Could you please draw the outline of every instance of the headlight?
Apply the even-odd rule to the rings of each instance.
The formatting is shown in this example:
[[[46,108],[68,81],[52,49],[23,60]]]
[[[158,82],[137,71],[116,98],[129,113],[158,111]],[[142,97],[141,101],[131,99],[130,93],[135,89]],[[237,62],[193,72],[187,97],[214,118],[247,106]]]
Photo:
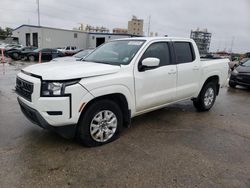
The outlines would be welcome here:
[[[238,74],[238,72],[235,68],[232,73],[234,75]]]
[[[51,82],[43,81],[42,83],[41,96],[63,96],[65,93],[65,87],[71,85],[78,83],[81,80],[79,79],[75,80],[59,82]]]

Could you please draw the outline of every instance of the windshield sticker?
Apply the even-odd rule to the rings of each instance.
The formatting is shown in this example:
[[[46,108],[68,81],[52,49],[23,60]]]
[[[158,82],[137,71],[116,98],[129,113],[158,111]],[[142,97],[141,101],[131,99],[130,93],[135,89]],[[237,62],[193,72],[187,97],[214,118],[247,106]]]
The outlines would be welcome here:
[[[142,41],[132,41],[128,42],[128,45],[134,45],[138,46],[142,44],[144,42]]]

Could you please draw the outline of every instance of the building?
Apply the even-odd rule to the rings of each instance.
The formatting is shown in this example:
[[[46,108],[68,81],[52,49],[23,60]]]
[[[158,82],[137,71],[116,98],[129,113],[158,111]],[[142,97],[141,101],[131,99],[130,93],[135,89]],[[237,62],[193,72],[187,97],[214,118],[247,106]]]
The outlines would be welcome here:
[[[134,16],[133,15],[132,20],[128,21],[128,34],[143,36],[143,19],[138,19],[136,18],[138,17]]]
[[[14,29],[11,36],[17,38],[19,43],[25,46],[35,46],[39,48],[55,48],[69,46],[75,46],[81,49],[95,48],[103,43],[113,39],[133,37],[133,35],[127,34],[103,33],[105,32],[89,32],[77,30],[71,30],[48,27],[29,25],[22,25]]]
[[[113,33],[122,34],[127,34],[128,33],[128,29],[122,28],[114,28],[113,31]]]
[[[88,25],[85,27],[85,31],[87,32],[91,32],[104,33],[109,33],[109,29],[102,26],[100,27],[97,26],[97,27],[92,26]]]
[[[207,31],[207,29],[201,30],[199,30],[199,27],[198,29],[193,31],[192,29],[191,31],[190,38],[192,38],[196,43],[198,47],[199,51],[201,55],[204,55],[209,53],[209,50],[211,39],[212,34]]]

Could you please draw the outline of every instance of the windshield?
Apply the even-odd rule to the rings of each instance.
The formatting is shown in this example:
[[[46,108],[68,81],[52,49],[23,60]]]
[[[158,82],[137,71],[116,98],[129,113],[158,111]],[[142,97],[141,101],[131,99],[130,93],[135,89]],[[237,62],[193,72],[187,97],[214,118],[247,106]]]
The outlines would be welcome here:
[[[33,52],[38,52],[42,50],[38,48],[38,49],[33,50]]]
[[[250,59],[246,61],[241,64],[243,66],[245,66],[250,67]]]
[[[123,64],[124,65],[129,64],[132,59],[143,44],[145,42],[142,40],[120,40],[116,41],[112,41],[104,44],[98,48],[85,58],[85,61],[89,61],[93,62],[110,64],[115,65],[119,65]]]
[[[90,53],[91,53],[91,50],[86,50],[82,51],[77,53],[78,54],[72,55],[76,58],[84,58],[86,56]]]

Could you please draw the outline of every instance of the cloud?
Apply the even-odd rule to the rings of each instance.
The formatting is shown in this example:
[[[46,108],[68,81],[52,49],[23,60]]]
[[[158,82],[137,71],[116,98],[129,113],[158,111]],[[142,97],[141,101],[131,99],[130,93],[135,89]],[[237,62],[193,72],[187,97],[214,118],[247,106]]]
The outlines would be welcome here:
[[[234,52],[243,52],[250,51],[250,1],[248,0],[168,0],[167,1],[161,0],[108,0],[104,1],[92,0],[70,0],[72,1],[62,0],[58,1],[52,0],[40,0],[41,21],[41,25],[55,27],[71,29],[81,23],[86,23],[91,25],[108,27],[110,29],[117,27],[127,28],[127,22],[133,14],[140,18],[144,19],[144,30],[146,35],[147,33],[149,15],[151,15],[151,20],[150,31],[157,32],[161,36],[165,35],[174,36],[189,37],[191,29],[201,28],[207,28],[212,34],[211,51],[231,49],[231,43]],[[36,0],[24,0],[20,1],[12,0],[1,0],[1,9],[0,25],[5,26],[16,27],[22,24],[37,24],[36,4]]]

